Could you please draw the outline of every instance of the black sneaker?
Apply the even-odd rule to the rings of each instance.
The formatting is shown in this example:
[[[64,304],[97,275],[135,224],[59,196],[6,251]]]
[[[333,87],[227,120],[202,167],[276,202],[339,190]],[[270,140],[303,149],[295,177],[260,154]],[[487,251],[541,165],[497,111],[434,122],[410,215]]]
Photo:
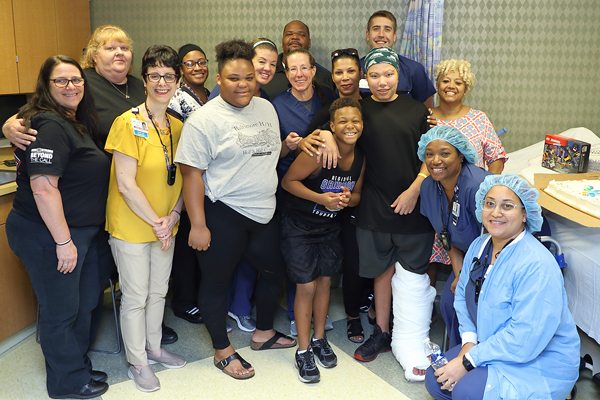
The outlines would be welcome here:
[[[301,354],[296,351],[295,358],[295,364],[298,371],[298,376],[299,380],[305,383],[315,383],[320,381],[320,374],[314,360],[314,354],[311,348],[309,346],[308,350]]]
[[[337,357],[330,346],[325,335],[323,339],[314,339],[314,335],[311,341],[311,347],[317,359],[317,361],[322,367],[327,368],[334,368],[337,364]]]
[[[354,354],[354,357],[359,360],[365,362],[373,361],[379,354],[391,351],[391,334],[387,332],[384,333],[379,326],[375,324],[373,333],[365,343],[358,347]]]

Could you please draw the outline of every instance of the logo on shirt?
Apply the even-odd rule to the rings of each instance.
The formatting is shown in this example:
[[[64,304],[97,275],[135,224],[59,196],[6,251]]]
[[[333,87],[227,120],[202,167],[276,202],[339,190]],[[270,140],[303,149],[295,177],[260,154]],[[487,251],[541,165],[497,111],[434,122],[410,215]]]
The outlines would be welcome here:
[[[274,152],[278,152],[281,145],[278,139],[277,133],[273,130],[267,127],[266,129],[260,130],[256,133],[249,133],[242,131],[238,132],[238,143],[243,150],[243,154],[250,154],[253,156],[263,156],[272,154]]]
[[[30,155],[30,163],[50,164],[52,163],[53,155],[53,150],[48,149],[36,148],[31,150]]]

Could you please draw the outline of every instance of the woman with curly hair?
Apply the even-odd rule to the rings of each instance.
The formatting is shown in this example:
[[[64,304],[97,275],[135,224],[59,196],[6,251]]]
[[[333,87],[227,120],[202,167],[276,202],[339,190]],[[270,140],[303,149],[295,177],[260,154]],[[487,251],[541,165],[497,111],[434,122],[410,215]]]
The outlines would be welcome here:
[[[196,250],[202,276],[199,299],[200,309],[215,350],[214,364],[224,373],[236,379],[247,379],[255,375],[254,368],[235,351],[228,339],[226,332],[227,302],[227,287],[234,270],[242,256],[261,272],[256,287],[257,321],[251,344],[253,350],[293,347],[295,340],[273,330],[273,319],[284,278],[284,265],[279,244],[279,225],[274,215],[276,201],[277,175],[275,170],[281,150],[277,115],[273,107],[267,100],[254,96],[255,82],[255,68],[252,63],[254,53],[250,44],[240,40],[232,40],[216,45],[217,71],[216,79],[220,89],[220,95],[192,114],[186,121],[175,160],[179,163],[184,181],[183,193],[191,224],[188,244]]]

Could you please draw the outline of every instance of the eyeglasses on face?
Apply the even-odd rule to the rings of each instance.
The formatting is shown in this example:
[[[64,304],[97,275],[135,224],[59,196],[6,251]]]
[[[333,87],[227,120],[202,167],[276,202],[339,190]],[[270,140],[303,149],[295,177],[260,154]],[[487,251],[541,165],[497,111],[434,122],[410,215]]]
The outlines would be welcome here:
[[[178,77],[176,74],[170,74],[168,73],[164,75],[161,75],[157,73],[153,73],[149,74],[148,73],[144,74],[146,75],[149,81],[155,83],[159,82],[162,77],[166,83],[173,83],[177,81]]]
[[[358,52],[356,49],[352,48],[349,48],[345,49],[340,49],[336,50],[331,53],[331,60],[333,61],[338,57],[344,54],[358,58]]]
[[[76,87],[80,87],[84,85],[85,78],[81,78],[77,77],[79,78],[68,79],[64,78],[50,79],[54,84],[57,88],[64,88],[68,86],[70,82],[71,83]]]
[[[295,74],[298,72],[306,73],[313,67],[306,66],[302,66],[299,68],[296,67],[286,68],[290,73]]]
[[[189,60],[185,62],[181,63],[187,68],[190,69],[192,69],[197,65],[200,67],[209,65],[208,64],[209,59],[201,59],[197,61],[193,61]]]
[[[501,214],[512,214],[516,208],[525,208],[525,206],[513,204],[514,203],[498,203],[494,201],[488,200],[483,200],[481,203],[484,211],[491,211],[495,210],[495,209],[498,204]]]

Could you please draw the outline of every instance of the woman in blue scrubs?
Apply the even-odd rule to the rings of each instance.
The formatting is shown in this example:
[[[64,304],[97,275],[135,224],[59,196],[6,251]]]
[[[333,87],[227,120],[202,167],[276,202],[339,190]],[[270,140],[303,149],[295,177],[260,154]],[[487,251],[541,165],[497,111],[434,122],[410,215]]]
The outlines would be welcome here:
[[[453,306],[455,290],[463,263],[464,255],[471,243],[481,233],[481,226],[475,215],[475,194],[486,176],[490,173],[477,166],[479,155],[469,141],[458,129],[448,126],[436,126],[423,135],[419,141],[418,156],[426,165],[430,175],[425,179],[421,187],[421,214],[428,218],[449,255],[453,270],[442,292],[440,303],[441,314],[446,324],[451,348],[460,342],[457,317]]]
[[[569,310],[561,272],[555,258],[531,233],[540,230],[542,223],[541,208],[537,202],[540,193],[517,175],[487,175],[476,194],[476,216],[489,233],[478,238],[469,246],[456,291],[455,306],[459,320],[462,343],[447,352],[448,364],[436,370],[428,368],[425,382],[428,392],[436,399],[565,399],[578,379],[580,342],[574,321]]]

